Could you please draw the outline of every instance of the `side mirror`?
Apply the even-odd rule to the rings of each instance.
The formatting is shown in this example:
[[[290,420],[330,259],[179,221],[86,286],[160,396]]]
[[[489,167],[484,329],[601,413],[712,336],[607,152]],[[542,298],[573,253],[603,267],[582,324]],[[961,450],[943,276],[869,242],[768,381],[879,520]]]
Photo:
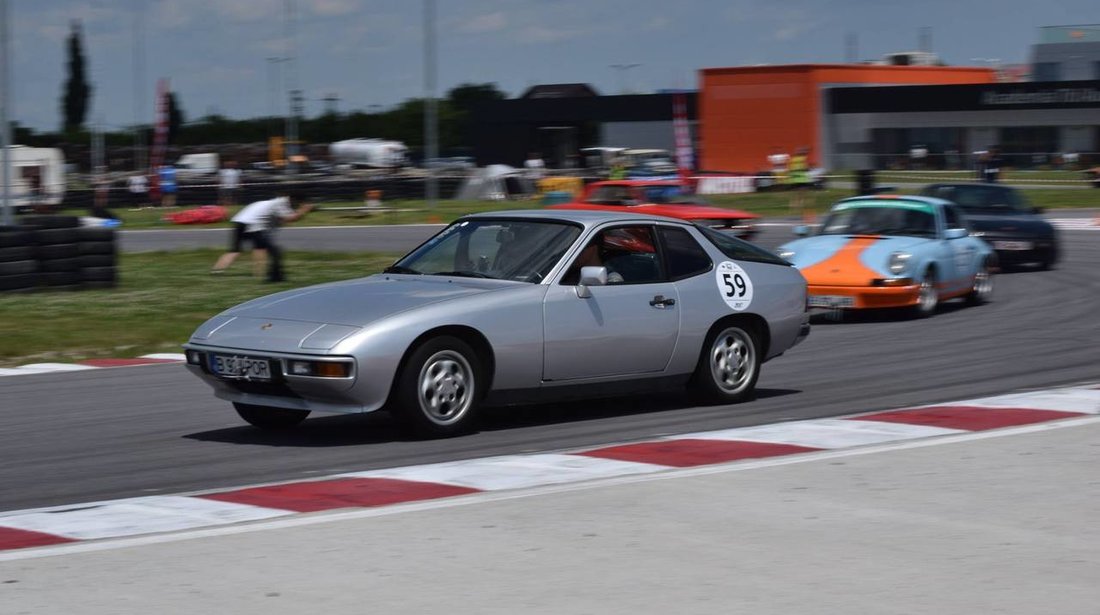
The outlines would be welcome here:
[[[952,228],[946,230],[944,235],[946,240],[947,238],[949,240],[962,238],[968,236],[969,232],[963,228]]]
[[[588,287],[593,286],[602,286],[607,285],[608,276],[606,267],[602,266],[586,266],[581,268],[580,280],[576,288],[578,298],[587,298],[591,297],[591,292]]]
[[[809,226],[804,224],[793,227],[793,234],[800,237],[806,237],[809,233]]]

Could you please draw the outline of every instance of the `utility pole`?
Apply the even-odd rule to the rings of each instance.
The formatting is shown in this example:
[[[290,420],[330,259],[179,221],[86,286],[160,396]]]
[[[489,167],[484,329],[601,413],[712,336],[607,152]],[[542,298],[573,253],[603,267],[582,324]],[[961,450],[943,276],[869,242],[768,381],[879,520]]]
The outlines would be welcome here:
[[[298,150],[298,117],[301,111],[301,92],[297,86],[295,64],[296,45],[295,36],[295,0],[285,0],[286,14],[285,32],[287,48],[287,83],[289,90],[289,113],[286,120],[286,144],[287,170],[288,174],[293,175],[297,173],[297,164],[295,160]]]
[[[133,3],[136,7],[134,18],[133,46],[134,92],[134,161],[135,171],[142,172],[145,168],[145,144],[143,123],[145,99],[144,94],[145,87],[144,78],[145,57],[144,52],[144,1],[137,0]]]
[[[435,19],[436,5],[435,0],[424,0],[423,10],[424,46],[425,111],[424,120],[425,146],[425,161],[438,157],[437,109],[435,96],[436,86],[436,60]],[[426,188],[426,196],[429,208],[434,208],[438,197],[438,186],[434,170],[428,168],[428,174]]]
[[[0,0],[0,148],[2,155],[0,162],[2,169],[2,205],[3,211],[2,220],[4,225],[13,225],[13,208],[11,200],[12,171],[11,164],[12,143],[11,126],[9,118],[11,99],[11,67],[10,58],[11,54],[9,20],[9,5],[8,0]]]
[[[627,63],[625,64],[611,64],[609,67],[617,70],[619,75],[620,94],[629,94],[625,74],[629,70],[641,66],[641,63]]]

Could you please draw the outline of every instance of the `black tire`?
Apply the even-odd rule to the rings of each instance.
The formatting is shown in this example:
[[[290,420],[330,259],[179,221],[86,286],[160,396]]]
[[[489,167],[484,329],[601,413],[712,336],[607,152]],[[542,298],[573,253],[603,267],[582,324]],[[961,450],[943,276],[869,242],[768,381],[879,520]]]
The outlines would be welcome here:
[[[25,229],[0,231],[0,248],[6,248],[33,245],[34,241],[34,237],[33,233]],[[5,227],[9,229],[14,227]]]
[[[298,425],[310,415],[309,411],[255,405],[234,402],[233,405],[240,417],[251,425],[264,430],[286,430]]]
[[[34,260],[25,260],[21,261],[0,262],[0,276],[22,275],[36,272],[38,268],[38,262]]]
[[[80,257],[71,257],[69,258],[46,259],[38,261],[40,270],[44,272],[55,272],[78,271],[81,269]]]
[[[21,221],[24,225],[31,226],[35,226],[46,229],[76,228],[80,226],[80,220],[78,216],[48,215],[31,215],[22,217]]]
[[[52,287],[78,285],[80,281],[80,275],[78,271],[60,271],[56,272],[45,272],[39,274],[41,280],[45,286]]]
[[[78,254],[83,255],[89,255],[96,254],[100,255],[107,254],[113,255],[116,254],[116,244],[112,241],[85,241],[78,244]]]
[[[102,267],[113,267],[117,265],[117,257],[113,254],[88,254],[77,257],[81,268]]]
[[[99,281],[112,282],[117,280],[117,267],[89,267],[80,270],[82,281],[86,282],[93,281]]]
[[[939,303],[939,293],[936,287],[937,278],[934,271],[930,270],[926,273],[920,285],[917,304],[910,309],[911,315],[915,318],[926,318],[932,316],[937,311]]]
[[[763,359],[759,335],[754,328],[742,321],[728,320],[717,323],[707,336],[701,349],[696,369],[689,386],[692,393],[703,403],[723,404],[739,403],[753,398]],[[738,364],[733,364],[735,358]]]
[[[10,291],[22,289],[28,289],[37,286],[40,276],[36,273],[30,273],[24,274],[0,276],[0,291]]]
[[[39,245],[48,245],[74,243],[78,240],[78,229],[72,228],[44,228],[34,232],[35,242]]]
[[[27,260],[32,260],[34,257],[34,249],[29,246],[16,246],[10,247],[0,248],[0,263]]]
[[[429,437],[448,437],[467,432],[475,426],[481,395],[482,372],[479,357],[466,342],[451,336],[440,336],[424,342],[414,349],[403,366],[396,382],[396,390],[391,396],[397,401],[392,413],[404,429],[418,436]],[[433,386],[422,387],[421,383],[428,384],[433,381],[437,383]]]
[[[111,228],[99,227],[82,227],[77,230],[78,240],[82,242],[93,241],[115,241],[115,230]]]
[[[974,284],[971,291],[966,297],[967,303],[972,306],[976,306],[984,304],[991,300],[994,289],[994,279],[995,267],[991,261],[987,260],[982,263],[981,267],[975,277]]]
[[[44,245],[36,248],[37,257],[42,260],[66,259],[78,256],[80,252],[79,244],[73,243],[66,244]]]

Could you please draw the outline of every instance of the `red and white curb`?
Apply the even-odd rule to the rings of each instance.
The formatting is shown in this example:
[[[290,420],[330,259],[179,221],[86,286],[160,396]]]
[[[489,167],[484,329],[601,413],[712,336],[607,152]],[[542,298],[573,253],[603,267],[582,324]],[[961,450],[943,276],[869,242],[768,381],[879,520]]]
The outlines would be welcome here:
[[[79,371],[95,369],[184,362],[185,356],[181,353],[159,353],[146,355],[136,358],[113,358],[91,359],[74,363],[42,363],[28,364],[11,368],[0,368],[0,376],[9,376],[46,373]]]
[[[686,434],[573,452],[514,455],[333,475],[321,479],[181,495],[154,496],[0,513],[0,551],[213,528],[339,509],[367,509],[471,495],[652,475],[669,474],[734,462],[798,455],[808,459],[849,449],[874,450],[878,447],[932,438],[950,441],[981,436],[979,432],[1008,428],[1026,429],[1040,423],[1100,416],[1100,385],[1088,385],[1011,394],[952,403],[885,411],[840,418],[818,419]]]

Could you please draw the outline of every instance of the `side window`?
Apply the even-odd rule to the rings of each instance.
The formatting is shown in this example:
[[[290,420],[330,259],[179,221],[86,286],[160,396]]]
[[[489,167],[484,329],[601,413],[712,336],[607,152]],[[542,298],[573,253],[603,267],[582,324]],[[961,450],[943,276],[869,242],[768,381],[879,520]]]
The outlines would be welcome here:
[[[669,278],[673,280],[678,280],[690,277],[710,271],[712,264],[710,257],[691,235],[688,231],[682,228],[661,226],[657,229],[662,242],[664,259]]]
[[[611,228],[599,232],[588,243],[563,277],[561,284],[566,285],[576,285],[579,281],[581,268],[587,266],[604,266],[608,273],[608,284],[639,284],[659,282],[664,279],[661,269],[652,226],[628,226]]]
[[[768,251],[748,242],[704,226],[697,225],[697,229],[725,255],[734,260],[747,261],[780,265],[787,267],[794,266]]]
[[[952,206],[945,206],[944,209],[946,229],[967,228],[961,217],[956,207]]]

